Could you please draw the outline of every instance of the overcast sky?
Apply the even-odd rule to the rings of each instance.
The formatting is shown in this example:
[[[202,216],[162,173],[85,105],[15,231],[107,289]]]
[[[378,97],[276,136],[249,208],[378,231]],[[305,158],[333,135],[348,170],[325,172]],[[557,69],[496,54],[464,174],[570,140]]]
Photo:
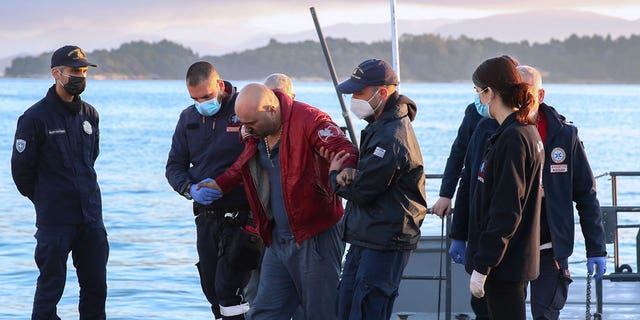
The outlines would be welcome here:
[[[270,35],[294,33],[315,28],[308,7],[315,7],[322,27],[339,23],[372,23],[389,22],[389,0],[230,0],[98,0],[76,1],[42,0],[3,0],[0,11],[0,58],[18,54],[36,54],[52,50],[66,44],[77,44],[87,51],[114,48],[127,41],[138,40],[157,41],[165,38],[180,43],[193,49],[200,54],[222,54],[241,47],[255,47],[266,44]],[[428,19],[463,19],[484,17],[499,13],[546,9],[563,9],[584,10],[631,20],[640,19],[640,5],[638,0],[456,0],[397,0],[397,19],[423,20]],[[252,39],[262,39],[262,43],[246,43]]]

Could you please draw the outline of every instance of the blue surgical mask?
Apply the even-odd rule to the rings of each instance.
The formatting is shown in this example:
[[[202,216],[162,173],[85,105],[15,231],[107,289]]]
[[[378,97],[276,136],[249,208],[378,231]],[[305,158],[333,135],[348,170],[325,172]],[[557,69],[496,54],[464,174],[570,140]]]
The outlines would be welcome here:
[[[482,104],[480,99],[479,96],[476,95],[474,104],[479,115],[480,115],[486,118],[491,118],[489,111],[489,104]]]
[[[221,106],[220,102],[218,101],[217,97],[210,100],[205,101],[201,103],[197,102],[197,101],[194,103],[195,107],[200,114],[207,117],[214,115],[220,110]]]

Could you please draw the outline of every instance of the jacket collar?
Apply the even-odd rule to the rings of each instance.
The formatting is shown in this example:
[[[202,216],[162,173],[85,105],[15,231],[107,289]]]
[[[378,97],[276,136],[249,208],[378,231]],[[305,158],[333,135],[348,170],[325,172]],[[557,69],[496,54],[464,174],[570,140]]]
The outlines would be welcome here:
[[[54,83],[47,92],[46,97],[47,101],[55,102],[52,104],[50,104],[50,107],[53,111],[65,116],[77,114],[81,114],[84,112],[82,107],[78,113],[72,112],[67,105],[67,103],[57,94],[56,90],[56,86]],[[80,96],[75,96],[74,101],[82,100]]]
[[[551,106],[542,103],[539,107],[539,112],[543,112],[547,120],[547,141],[558,132],[560,131],[567,121],[565,117],[561,115]]]

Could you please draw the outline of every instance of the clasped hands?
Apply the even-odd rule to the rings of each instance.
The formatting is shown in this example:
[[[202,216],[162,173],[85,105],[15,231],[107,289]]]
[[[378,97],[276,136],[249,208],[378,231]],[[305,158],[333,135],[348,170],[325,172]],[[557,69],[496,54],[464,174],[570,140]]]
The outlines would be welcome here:
[[[214,180],[210,178],[206,178],[201,181],[197,184],[191,185],[190,192],[191,197],[198,203],[204,205],[208,205],[221,198],[223,193],[220,188]]]

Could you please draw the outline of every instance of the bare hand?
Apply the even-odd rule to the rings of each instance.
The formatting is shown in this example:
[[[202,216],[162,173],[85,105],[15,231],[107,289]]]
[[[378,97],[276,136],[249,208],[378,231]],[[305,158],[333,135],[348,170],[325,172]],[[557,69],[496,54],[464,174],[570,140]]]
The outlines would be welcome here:
[[[444,197],[440,197],[436,202],[431,209],[431,213],[438,215],[441,218],[451,213],[451,199],[449,198]]]
[[[325,159],[329,162],[334,158],[335,154],[335,152],[330,151],[326,148],[323,145],[318,151],[318,153]]]
[[[207,187],[221,191],[222,191],[215,180],[209,180],[211,181],[203,182],[199,183],[196,187],[196,190],[199,190],[200,188]]]
[[[357,170],[353,168],[345,168],[338,174],[336,178],[337,182],[340,186],[345,186],[351,184],[357,172]]]
[[[340,171],[344,163],[351,155],[345,151],[344,150],[339,152],[332,158],[330,166],[329,171]]]

